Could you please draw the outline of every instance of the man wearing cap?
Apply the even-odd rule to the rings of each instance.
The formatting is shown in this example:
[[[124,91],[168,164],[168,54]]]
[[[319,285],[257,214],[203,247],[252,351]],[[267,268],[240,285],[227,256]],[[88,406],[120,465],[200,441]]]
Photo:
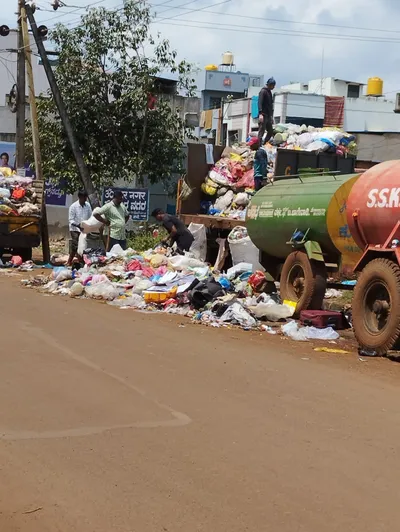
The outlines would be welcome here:
[[[259,131],[258,133],[259,145],[262,146],[273,136],[273,97],[272,92],[277,84],[275,80],[272,76],[267,82],[266,86],[262,88],[259,94],[258,106],[259,110]],[[267,131],[267,135],[264,143],[263,138],[266,131]]]

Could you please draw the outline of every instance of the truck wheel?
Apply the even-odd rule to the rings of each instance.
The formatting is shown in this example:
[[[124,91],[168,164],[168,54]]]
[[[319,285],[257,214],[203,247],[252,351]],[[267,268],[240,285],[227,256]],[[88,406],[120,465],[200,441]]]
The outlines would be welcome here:
[[[352,306],[353,316],[353,325],[356,339],[361,347],[375,352],[379,355],[384,355],[394,347],[400,336],[400,267],[391,260],[383,259],[375,259],[368,264],[361,273],[355,288]]]
[[[296,316],[303,310],[309,309],[314,310],[321,310],[326,289],[326,271],[325,264],[317,261],[310,260],[305,252],[298,251],[290,254],[287,258],[282,268],[280,284],[281,298],[285,300],[293,301],[297,303]]]

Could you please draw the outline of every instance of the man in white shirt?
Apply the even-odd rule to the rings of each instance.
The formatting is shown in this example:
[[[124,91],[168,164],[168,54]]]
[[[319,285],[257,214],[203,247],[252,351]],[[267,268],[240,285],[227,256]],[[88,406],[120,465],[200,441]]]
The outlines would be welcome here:
[[[71,237],[70,248],[70,253],[68,263],[70,267],[77,253],[79,236],[81,232],[81,223],[89,219],[92,215],[92,210],[90,205],[87,200],[89,195],[84,191],[79,191],[78,196],[78,200],[71,205],[69,209],[69,228]]]

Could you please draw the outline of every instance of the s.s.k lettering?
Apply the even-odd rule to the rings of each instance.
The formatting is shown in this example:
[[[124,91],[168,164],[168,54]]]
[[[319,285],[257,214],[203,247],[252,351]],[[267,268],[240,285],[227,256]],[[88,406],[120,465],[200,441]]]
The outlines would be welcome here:
[[[372,189],[368,194],[367,207],[372,208],[398,208],[400,204],[400,190],[399,186],[394,188]]]

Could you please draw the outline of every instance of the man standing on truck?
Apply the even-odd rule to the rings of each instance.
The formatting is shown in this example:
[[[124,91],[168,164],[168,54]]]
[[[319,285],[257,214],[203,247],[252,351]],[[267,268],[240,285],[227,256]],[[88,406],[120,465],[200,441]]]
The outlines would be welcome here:
[[[124,202],[124,196],[121,190],[116,190],[112,200],[101,207],[94,216],[96,219],[108,227],[108,240],[107,251],[110,251],[113,246],[119,244],[124,251],[126,248],[126,224],[129,219],[129,214]]]
[[[258,135],[259,143],[260,147],[264,145],[273,135],[273,97],[272,92],[276,85],[276,80],[272,77],[268,79],[266,85],[261,90],[259,94],[258,106],[259,112],[259,130]],[[266,131],[267,131],[267,135],[264,143],[263,138]]]
[[[252,151],[255,151],[254,164],[254,187],[256,191],[260,190],[264,184],[264,180],[267,179],[268,167],[268,155],[266,151],[263,147],[260,147],[258,138],[253,137],[248,143],[248,144]]]
[[[152,216],[162,223],[164,227],[169,233],[169,237],[163,241],[166,245],[168,243],[172,246],[176,241],[178,253],[183,254],[184,250],[188,252],[194,240],[192,233],[188,230],[186,226],[178,217],[167,214],[161,209],[157,208],[152,212]]]
[[[77,254],[79,237],[81,232],[81,223],[89,219],[92,215],[92,210],[90,205],[88,202],[88,195],[84,190],[78,191],[78,200],[71,205],[69,209],[69,226],[71,239],[70,252],[68,262],[68,266],[71,266],[74,259]],[[79,261],[82,257],[78,257]]]

